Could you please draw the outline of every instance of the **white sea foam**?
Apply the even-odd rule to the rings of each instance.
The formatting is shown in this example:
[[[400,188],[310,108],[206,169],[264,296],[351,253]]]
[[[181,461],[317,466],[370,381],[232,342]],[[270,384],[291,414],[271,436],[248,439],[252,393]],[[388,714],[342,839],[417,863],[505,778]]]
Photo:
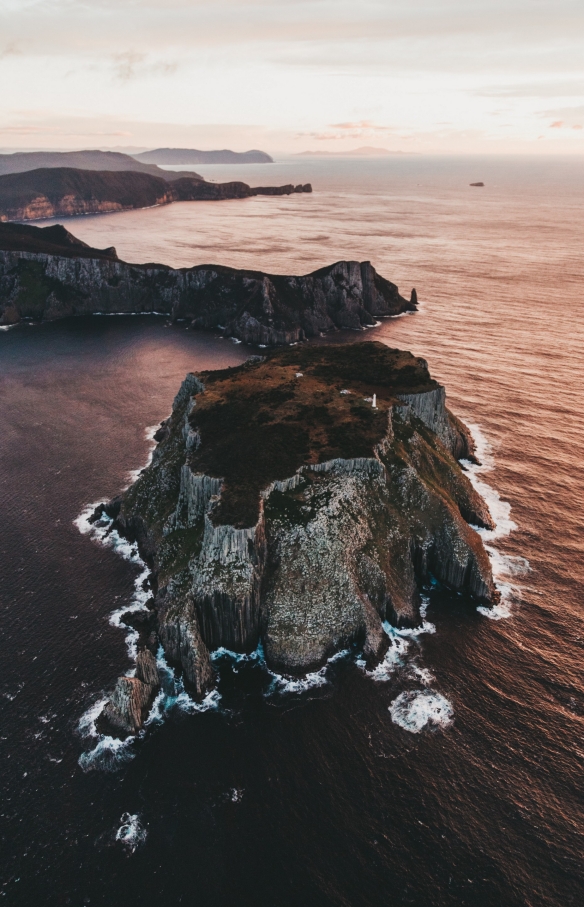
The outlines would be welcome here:
[[[350,654],[348,650],[341,650],[329,658],[326,663],[319,671],[311,672],[299,677],[295,677],[279,674],[266,668],[266,669],[273,679],[266,694],[267,697],[286,694],[301,694],[313,689],[324,686],[329,683],[327,673],[330,665],[345,658]]]
[[[149,443],[149,447],[147,459],[145,465],[135,470],[131,470],[128,474],[128,483],[123,490],[125,490],[131,486],[138,478],[144,469],[146,469],[151,463],[154,451],[156,447],[157,443],[154,438],[155,433],[159,430],[160,425],[156,424],[145,429],[145,436]]]
[[[182,711],[189,713],[200,713],[219,708],[222,697],[220,693],[216,690],[210,691],[201,702],[194,700],[184,689],[178,695],[176,699],[176,706]]]
[[[121,818],[121,824],[116,833],[115,839],[126,847],[132,853],[147,840],[147,831],[141,823],[138,814],[124,813]]]
[[[466,422],[476,446],[476,453],[481,465],[465,460],[461,461],[474,488],[487,503],[495,525],[493,530],[472,526],[482,539],[490,560],[496,587],[502,596],[500,602],[492,607],[478,606],[477,611],[488,618],[496,620],[508,618],[512,614],[511,603],[521,597],[521,586],[509,581],[509,577],[516,577],[530,573],[530,566],[527,559],[503,554],[490,543],[507,536],[517,528],[517,524],[511,519],[511,504],[501,499],[500,494],[483,480],[484,474],[493,470],[495,463],[491,444],[485,436],[478,425]]]
[[[141,316],[146,316],[169,317],[169,313],[164,313],[153,311],[147,312],[96,312],[92,313],[92,317],[118,317],[123,316],[125,317],[132,316],[136,317]]]
[[[435,680],[435,678],[431,671],[416,664],[413,664],[408,668],[411,675],[425,685],[430,686]]]
[[[276,694],[300,694],[312,689],[326,685],[328,682],[326,675],[326,666],[316,672],[312,672],[298,678],[278,674],[271,672],[273,679],[267,694],[269,696]]]
[[[387,621],[383,623],[383,630],[389,638],[389,647],[383,660],[370,671],[366,667],[366,662],[362,657],[356,661],[357,666],[364,670],[367,676],[376,681],[381,682],[387,681],[395,674],[397,670],[404,667],[407,663],[407,654],[410,648],[410,640],[416,640],[423,634],[432,634],[436,632],[435,625],[426,620],[426,614],[429,603],[429,598],[423,595],[420,610],[420,615],[422,619],[422,624],[414,628],[396,628]]]
[[[419,733],[427,728],[436,727],[447,728],[453,723],[454,715],[451,703],[441,694],[430,690],[415,690],[401,693],[390,705],[389,709],[393,723],[412,733]]]
[[[77,763],[85,773],[93,770],[110,771],[116,771],[135,757],[135,753],[131,749],[136,737],[130,737],[123,740],[109,736],[101,736],[98,742],[94,748],[81,754]]]

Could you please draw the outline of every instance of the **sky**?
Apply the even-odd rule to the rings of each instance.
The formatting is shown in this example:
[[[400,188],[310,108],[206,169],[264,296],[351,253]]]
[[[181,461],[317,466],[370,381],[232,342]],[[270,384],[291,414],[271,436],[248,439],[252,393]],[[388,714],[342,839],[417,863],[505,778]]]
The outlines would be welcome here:
[[[0,150],[176,147],[262,149],[278,154],[306,151],[345,151],[365,145],[396,151],[427,153],[582,153],[584,149],[584,0],[254,0],[0,0]]]

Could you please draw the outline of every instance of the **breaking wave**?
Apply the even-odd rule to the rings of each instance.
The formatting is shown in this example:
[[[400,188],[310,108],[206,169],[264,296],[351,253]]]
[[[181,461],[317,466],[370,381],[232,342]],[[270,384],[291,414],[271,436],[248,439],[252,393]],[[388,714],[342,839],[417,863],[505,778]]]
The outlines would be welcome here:
[[[441,694],[427,689],[402,692],[391,704],[389,710],[393,722],[411,733],[419,733],[428,728],[447,728],[452,725],[454,718],[452,704]]]
[[[136,849],[146,841],[147,837],[147,831],[141,823],[138,814],[124,813],[120,819],[121,824],[116,833],[115,840],[121,843],[129,852],[134,853]]]

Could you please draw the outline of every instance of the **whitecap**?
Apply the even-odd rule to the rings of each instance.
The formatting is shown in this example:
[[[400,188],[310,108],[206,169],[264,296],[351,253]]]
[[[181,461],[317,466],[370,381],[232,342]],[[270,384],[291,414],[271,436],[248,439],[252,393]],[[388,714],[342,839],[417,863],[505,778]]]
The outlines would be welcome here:
[[[401,693],[390,705],[389,709],[393,723],[412,733],[419,733],[428,728],[435,727],[447,728],[452,725],[454,718],[454,712],[451,704],[442,694],[429,690],[415,690]]]
[[[115,840],[121,843],[132,853],[147,840],[147,831],[141,823],[138,814],[134,814],[124,813],[120,819],[121,824],[115,835]]]

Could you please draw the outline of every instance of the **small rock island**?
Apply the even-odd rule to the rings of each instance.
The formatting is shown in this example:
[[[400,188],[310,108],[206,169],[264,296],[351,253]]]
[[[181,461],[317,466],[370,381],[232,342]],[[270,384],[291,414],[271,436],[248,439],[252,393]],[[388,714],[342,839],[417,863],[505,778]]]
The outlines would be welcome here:
[[[474,526],[493,528],[491,515],[457,461],[475,456],[469,431],[445,406],[445,389],[430,377],[426,361],[377,342],[290,346],[229,369],[188,374],[175,399],[170,417],[161,424],[151,464],[122,496],[98,507],[92,518],[136,542],[152,573],[151,610],[140,617],[143,626],[135,676],[120,677],[102,717],[123,734],[138,731],[159,686],[154,653],[161,644],[168,662],[181,672],[188,691],[200,699],[217,684],[209,653],[220,647],[250,654],[261,643],[269,669],[288,675],[304,675],[347,646],[358,644],[371,665],[383,658],[389,641],[381,623],[413,627],[419,622],[420,590],[431,578],[488,606],[498,600],[489,559]]]

